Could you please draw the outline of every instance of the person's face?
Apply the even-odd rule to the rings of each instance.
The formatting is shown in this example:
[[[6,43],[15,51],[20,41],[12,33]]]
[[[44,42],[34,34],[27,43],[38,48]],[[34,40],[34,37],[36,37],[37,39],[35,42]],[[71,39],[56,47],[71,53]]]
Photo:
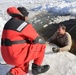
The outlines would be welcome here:
[[[59,34],[64,35],[65,31],[65,30],[61,28],[63,27],[59,27],[57,31]]]
[[[25,16],[25,21],[28,21],[28,16]]]

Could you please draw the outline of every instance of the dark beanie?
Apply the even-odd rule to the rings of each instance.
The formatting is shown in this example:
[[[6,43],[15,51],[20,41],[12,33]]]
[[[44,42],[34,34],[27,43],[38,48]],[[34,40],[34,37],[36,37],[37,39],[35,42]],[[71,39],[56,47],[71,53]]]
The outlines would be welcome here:
[[[21,15],[28,16],[29,12],[25,9],[27,8],[21,7],[16,8],[23,14]]]

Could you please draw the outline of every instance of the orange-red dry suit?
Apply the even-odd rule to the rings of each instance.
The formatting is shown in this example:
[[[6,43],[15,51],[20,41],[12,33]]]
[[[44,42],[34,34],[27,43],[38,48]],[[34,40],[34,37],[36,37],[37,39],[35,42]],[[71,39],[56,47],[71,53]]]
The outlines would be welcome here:
[[[38,37],[39,37],[38,33],[36,32],[32,25],[33,24],[30,24],[22,20],[20,20],[16,18],[12,18],[5,24],[2,35],[1,48],[1,52],[4,59],[7,64],[15,65],[15,67],[10,70],[12,74],[17,75],[23,74],[28,72],[28,65],[31,60],[34,60],[34,63],[38,65],[41,65],[42,61],[43,61],[45,49],[45,45],[43,44],[38,43],[38,42],[34,44],[33,41]]]

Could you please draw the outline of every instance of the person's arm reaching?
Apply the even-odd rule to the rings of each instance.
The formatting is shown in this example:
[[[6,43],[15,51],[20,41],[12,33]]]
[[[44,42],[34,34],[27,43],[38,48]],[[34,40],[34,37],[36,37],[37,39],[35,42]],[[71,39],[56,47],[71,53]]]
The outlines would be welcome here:
[[[52,37],[48,39],[46,43],[50,43],[54,40],[55,40],[57,36],[57,32],[56,31]]]

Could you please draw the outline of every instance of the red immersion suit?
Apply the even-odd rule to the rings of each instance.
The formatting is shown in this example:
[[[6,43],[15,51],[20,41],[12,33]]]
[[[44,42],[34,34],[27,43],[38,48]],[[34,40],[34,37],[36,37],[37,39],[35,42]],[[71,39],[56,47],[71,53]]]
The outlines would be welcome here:
[[[31,60],[34,60],[34,63],[38,65],[41,65],[42,61],[43,61],[45,49],[45,45],[44,44],[36,43],[34,45],[33,41],[38,37],[39,37],[38,33],[36,32],[32,25],[33,24],[30,24],[24,21],[17,18],[12,18],[5,24],[2,35],[2,39],[1,44],[2,42],[1,51],[2,55],[6,63],[9,64],[16,66],[10,70],[12,74],[17,75],[24,74],[28,72],[28,65]],[[11,10],[12,13],[20,14],[21,13],[17,10],[16,9],[15,7],[12,7],[8,9]],[[25,43],[24,41],[25,39]]]

